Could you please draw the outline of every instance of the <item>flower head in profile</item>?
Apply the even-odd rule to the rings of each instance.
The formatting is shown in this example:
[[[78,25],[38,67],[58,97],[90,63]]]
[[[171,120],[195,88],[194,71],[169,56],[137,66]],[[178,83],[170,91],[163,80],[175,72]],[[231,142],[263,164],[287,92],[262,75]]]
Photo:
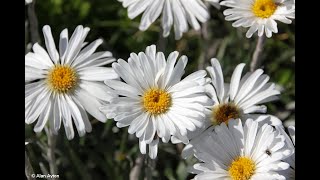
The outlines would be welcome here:
[[[101,108],[108,118],[114,118],[119,128],[129,126],[128,131],[131,134],[135,134],[139,141],[140,150],[142,154],[146,154],[146,146],[149,145],[149,155],[152,159],[156,158],[158,149],[159,137],[164,142],[168,142],[171,136],[178,133],[185,137],[188,131],[193,131],[198,127],[203,126],[205,116],[204,111],[204,105],[208,103],[209,99],[204,92],[204,85],[206,82],[206,72],[203,70],[197,71],[182,79],[187,62],[187,56],[181,56],[178,61],[178,52],[173,52],[168,56],[167,60],[162,52],[156,52],[156,46],[153,45],[146,48],[146,52],[140,52],[139,54],[131,53],[127,62],[119,58],[118,63],[113,63],[112,66],[124,82],[117,80],[105,80],[106,85],[112,89],[120,96],[114,98],[107,104]]]
[[[226,17],[225,19],[228,21],[236,21],[231,25],[234,27],[250,27],[246,34],[246,37],[249,38],[257,31],[259,37],[265,33],[266,36],[270,38],[272,35],[272,33],[278,33],[277,22],[275,21],[279,21],[287,24],[291,24],[292,20],[289,20],[295,18],[295,0],[223,0],[220,4],[228,7],[231,9],[227,9],[223,12]]]
[[[287,157],[283,154],[283,150],[285,138],[271,126],[267,124],[259,127],[258,122],[248,119],[243,126],[242,122],[239,118],[238,120],[229,120],[228,125],[224,122],[215,127],[214,131],[207,131],[205,136],[203,136],[202,141],[197,141],[194,147],[195,154],[193,155],[201,162],[194,165],[190,172],[197,174],[194,179],[196,180],[213,179],[251,180],[272,179],[284,179],[286,178],[278,173],[290,167],[287,163],[282,161]],[[273,155],[269,155],[265,152],[269,151],[273,151]]]
[[[86,111],[99,121],[105,122],[106,118],[103,113],[99,111],[99,107],[116,95],[110,92],[108,88],[102,82],[107,79],[115,79],[119,78],[112,68],[100,67],[115,61],[110,52],[95,52],[98,46],[103,43],[101,39],[96,40],[90,44],[86,46],[84,41],[90,29],[81,25],[77,26],[70,39],[68,37],[68,30],[64,29],[60,34],[59,49],[59,53],[56,48],[50,26],[46,25],[43,29],[46,50],[37,43],[33,45],[33,52],[29,52],[25,57],[25,123],[30,124],[38,120],[34,128],[34,132],[41,132],[48,120],[51,129],[55,134],[59,130],[62,122],[63,122],[66,134],[68,139],[72,139],[74,136],[73,122],[80,136],[83,136],[86,132],[90,132],[92,128]]]
[[[143,31],[147,30],[151,24],[155,22],[161,13],[162,15],[161,23],[163,30],[163,36],[165,37],[169,36],[172,26],[174,26],[175,36],[176,39],[180,39],[184,33],[189,30],[188,23],[196,30],[200,30],[200,26],[199,22],[203,23],[207,21],[210,17],[208,9],[203,1],[206,1],[219,8],[218,0],[154,0],[118,0],[122,3],[123,7],[128,8],[128,15],[130,19],[134,19],[142,13],[143,13],[140,24],[139,29]]]

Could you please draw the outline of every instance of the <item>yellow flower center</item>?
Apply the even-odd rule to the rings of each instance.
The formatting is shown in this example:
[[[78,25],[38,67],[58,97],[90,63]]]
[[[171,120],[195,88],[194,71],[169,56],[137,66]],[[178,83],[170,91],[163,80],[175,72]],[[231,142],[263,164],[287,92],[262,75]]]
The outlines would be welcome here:
[[[158,115],[164,113],[169,110],[169,109],[171,106],[171,98],[170,94],[163,90],[159,89],[152,88],[145,92],[143,96],[143,106],[145,110],[153,115]]]
[[[273,1],[275,0],[255,0],[254,4],[252,6],[252,12],[253,12],[255,16],[262,18],[268,18],[273,15],[277,8],[277,4]]]
[[[224,122],[227,124],[228,124],[228,120],[232,119],[236,119],[240,117],[240,111],[238,107],[232,103],[227,103],[229,104],[221,104],[213,107],[212,114],[212,118],[211,120],[214,125],[220,124]]]
[[[239,157],[232,162],[228,170],[232,180],[249,180],[255,172],[256,167],[254,162],[249,158],[245,157]]]
[[[47,79],[48,83],[52,90],[57,92],[60,93],[66,93],[73,89],[77,84],[77,82],[78,78],[76,73],[75,70],[68,66],[62,65],[57,65],[53,68],[52,68],[48,75]]]

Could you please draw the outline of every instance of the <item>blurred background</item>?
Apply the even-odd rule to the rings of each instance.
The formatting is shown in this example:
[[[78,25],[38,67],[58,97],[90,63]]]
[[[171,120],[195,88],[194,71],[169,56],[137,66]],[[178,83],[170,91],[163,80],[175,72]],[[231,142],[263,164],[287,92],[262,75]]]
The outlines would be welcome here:
[[[138,30],[141,15],[132,21],[127,16],[127,9],[123,8],[121,3],[116,0],[39,0],[25,6],[25,41],[26,53],[30,51],[33,43],[38,42],[42,45],[44,44],[42,27],[47,24],[51,26],[53,36],[58,43],[60,32],[65,28],[69,29],[69,37],[77,25],[81,24],[91,28],[86,41],[90,42],[101,37],[104,41],[97,51],[111,51],[116,59],[121,58],[126,60],[131,52],[145,51],[145,47],[156,43],[158,51],[163,51],[166,55],[175,50],[179,51],[181,55],[187,55],[189,60],[185,76],[198,69],[203,69],[209,65],[210,58],[215,57],[220,60],[225,77],[225,81],[229,82],[233,71],[238,63],[246,63],[245,71],[249,71],[250,62],[258,39],[256,33],[250,40],[244,36],[247,29],[231,27],[232,22],[224,21],[223,7],[219,10],[210,5],[211,19],[203,25],[201,31],[190,30],[179,40],[175,41],[173,30],[168,38],[163,38],[159,19],[144,32]],[[55,165],[60,179],[77,180],[127,179],[134,174],[140,179],[167,179],[171,180],[190,179],[194,176],[188,172],[188,166],[194,163],[194,159],[183,160],[180,155],[184,145],[164,144],[160,142],[158,157],[154,162],[146,163],[147,159],[140,154],[137,137],[127,134],[127,128],[118,129],[113,121],[109,120],[105,124],[91,118],[93,131],[80,138],[76,135],[73,140],[68,141],[65,135],[64,128],[60,129],[59,135],[54,140],[55,147],[53,153],[47,152],[52,149],[48,144],[47,136],[45,131],[39,134],[33,132],[34,124],[25,126],[25,140],[30,143],[26,146],[26,151],[35,174],[47,174],[51,172],[48,160],[48,156],[55,154]],[[261,56],[262,60],[261,68],[270,76],[270,81],[275,82],[281,93],[280,99],[273,102],[267,103],[269,114],[275,115],[283,121],[285,126],[295,125],[295,21],[289,25],[278,23],[279,33],[266,40],[264,48]]]

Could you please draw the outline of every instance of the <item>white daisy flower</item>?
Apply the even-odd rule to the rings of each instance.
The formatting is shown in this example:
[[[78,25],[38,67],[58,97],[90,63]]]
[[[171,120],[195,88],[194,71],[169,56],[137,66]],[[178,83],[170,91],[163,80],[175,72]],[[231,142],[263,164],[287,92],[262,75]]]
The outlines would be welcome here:
[[[250,27],[246,34],[246,37],[249,38],[257,31],[259,37],[265,33],[268,38],[272,37],[272,33],[278,33],[278,30],[276,20],[287,24],[291,24],[292,20],[289,20],[295,18],[295,0],[224,0],[220,4],[231,8],[227,9],[223,12],[226,17],[225,19],[228,21],[236,21],[231,25],[234,27]]]
[[[240,118],[244,121],[249,118],[259,122],[272,124],[274,126],[282,124],[281,120],[274,116],[265,114],[267,110],[267,106],[260,104],[274,100],[278,98],[277,95],[281,93],[276,88],[274,83],[268,83],[269,79],[269,75],[263,74],[263,69],[258,69],[253,72],[248,72],[241,78],[242,71],[245,65],[244,63],[238,64],[232,75],[230,83],[225,83],[224,78],[220,64],[218,60],[212,57],[211,62],[212,66],[206,68],[211,77],[211,83],[205,85],[207,95],[211,98],[211,104],[207,105],[205,110],[206,118],[206,122],[203,127],[198,129],[192,133],[188,133],[187,139],[182,136],[174,136],[172,139],[173,143],[186,142],[190,139],[196,139],[207,127],[218,125],[224,122],[228,123],[228,120]],[[191,156],[192,145],[187,145],[183,151],[183,157]],[[197,139],[201,141],[201,138]]]
[[[281,133],[285,138],[286,142],[286,147],[284,147],[292,150],[292,152],[288,158],[284,159],[284,161],[288,163],[290,166],[291,167],[286,170],[281,172],[280,174],[284,175],[287,178],[285,179],[294,180],[295,178],[295,126],[289,126],[287,129],[289,133],[290,136],[289,137],[285,131],[284,132],[283,126],[276,126],[276,127]]]
[[[146,31],[149,27],[160,15],[162,12],[162,20],[161,22],[163,30],[163,36],[165,37],[169,36],[172,25],[174,26],[175,35],[176,41],[182,37],[183,33],[188,31],[188,23],[196,30],[200,29],[199,21],[202,23],[206,22],[210,17],[208,9],[203,1],[209,2],[218,8],[219,6],[218,4],[219,0],[117,0],[122,2],[123,7],[128,8],[128,15],[131,20],[135,18],[143,12],[139,28],[142,31]]]
[[[80,136],[82,136],[87,132],[91,132],[92,128],[87,115],[86,111],[99,121],[105,122],[106,118],[103,113],[99,111],[99,107],[106,102],[117,95],[110,93],[109,88],[102,83],[107,79],[115,79],[119,78],[112,68],[100,67],[115,61],[111,53],[107,51],[94,53],[98,46],[103,43],[101,39],[95,41],[83,48],[85,39],[90,29],[81,25],[77,26],[69,41],[68,36],[68,30],[64,29],[60,34],[59,49],[59,54],[56,48],[50,26],[46,25],[43,28],[45,43],[47,51],[37,43],[33,45],[33,51],[25,55],[25,123],[30,124],[38,119],[33,131],[40,133],[48,120],[49,120],[51,130],[56,134],[60,128],[62,120],[64,125],[66,134],[68,139],[73,139],[74,133],[72,118]]]
[[[279,92],[274,83],[268,82],[270,78],[268,75],[264,74],[262,69],[258,69],[253,72],[248,72],[242,77],[241,77],[243,69],[245,65],[244,63],[237,65],[231,77],[230,83],[225,83],[220,62],[216,58],[211,59],[211,66],[206,68],[212,80],[212,83],[206,85],[206,92],[213,102],[212,106],[208,106],[206,110],[211,123],[212,124],[221,124],[222,122],[226,122],[230,119],[234,119],[239,118],[243,120],[250,118],[258,121],[265,120],[265,116],[269,116],[273,126],[282,124],[278,118],[268,115],[261,115],[267,112],[267,107],[261,104],[278,99]]]
[[[187,57],[182,55],[177,62],[178,52],[171,52],[166,61],[164,54],[161,52],[156,52],[156,46],[153,45],[146,48],[146,52],[140,52],[139,54],[131,53],[127,62],[119,58],[118,63],[113,63],[112,67],[125,82],[114,80],[106,80],[105,83],[116,93],[122,97],[117,97],[111,100],[109,104],[103,106],[100,110],[104,112],[108,118],[114,118],[119,128],[129,126],[128,132],[136,135],[139,139],[139,146],[142,154],[146,154],[146,145],[149,145],[149,155],[152,159],[156,158],[159,138],[164,142],[168,142],[171,135],[179,134],[186,136],[187,130],[192,131],[203,125],[204,117],[204,105],[210,100],[204,93],[204,87],[206,72],[203,70],[195,72],[189,75],[182,80],[181,79],[184,73],[184,69],[187,63]]]
[[[289,168],[288,164],[282,161],[285,157],[280,149],[285,146],[284,145],[285,138],[274,130],[272,126],[265,124],[261,127],[259,127],[258,122],[248,119],[243,126],[242,122],[239,118],[238,120],[230,120],[227,126],[225,122],[215,127],[214,131],[208,132],[195,146],[195,157],[201,162],[194,165],[190,172],[197,174],[194,179],[197,180],[225,179],[240,180],[285,179],[285,177],[280,175],[278,172]],[[270,155],[266,153],[270,148],[274,153]]]

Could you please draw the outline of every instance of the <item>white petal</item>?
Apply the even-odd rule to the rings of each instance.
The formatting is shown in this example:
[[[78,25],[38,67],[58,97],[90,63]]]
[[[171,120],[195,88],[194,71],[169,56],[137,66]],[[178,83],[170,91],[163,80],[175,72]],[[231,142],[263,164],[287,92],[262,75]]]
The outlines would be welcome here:
[[[230,87],[230,100],[233,101],[235,97],[237,92],[238,92],[238,89],[241,77],[242,71],[245,65],[246,64],[242,63],[238,65],[237,66],[234,71],[231,78]]]
[[[222,174],[220,173],[208,172],[204,172],[195,176],[194,180],[208,180],[219,179],[217,180],[229,179],[229,175],[226,173]]]
[[[81,89],[77,91],[75,91],[75,97],[79,100],[81,104],[86,110],[89,113],[98,120],[102,122],[106,122],[107,118],[106,117],[99,109],[102,105],[97,99],[89,94],[85,91]]]
[[[262,75],[258,78],[251,91],[242,99],[238,102],[240,104],[246,101],[251,99],[253,95],[257,95],[256,94],[266,90],[271,84],[266,82],[268,82],[269,78],[270,79],[268,75],[262,74],[264,75]]]
[[[139,58],[135,53],[131,53],[130,56],[130,58],[128,60],[128,65],[125,64],[125,62],[122,66],[130,66],[132,70],[133,75],[134,73],[135,78],[139,84],[142,88],[143,89],[149,89],[149,83],[145,77],[145,74],[147,73],[144,73],[140,65]],[[154,81],[154,78],[153,81],[151,84],[153,85]],[[127,67],[128,70],[129,67]]]
[[[41,132],[49,118],[51,113],[51,105],[52,105],[50,101],[49,101],[40,115],[37,123],[34,128],[34,131],[38,133]]]
[[[145,10],[152,2],[153,1],[145,0],[141,0],[136,3],[128,7],[128,17],[131,19],[133,19],[144,11],[145,11]]]
[[[65,64],[72,64],[73,61],[80,51],[82,47],[82,43],[83,43],[86,36],[90,30],[88,27],[84,28],[82,27],[84,26],[80,25],[78,26],[77,26],[74,32],[71,37],[69,42],[68,47],[66,54],[65,60]]]
[[[112,66],[115,72],[129,85],[136,88],[141,92],[143,92],[143,89],[142,88],[137,81],[138,80],[135,80],[134,76],[130,71],[132,70],[127,68],[123,66],[122,66],[118,63],[113,63]]]
[[[143,94],[137,89],[136,88],[129,85],[120,81],[112,80],[105,80],[104,83],[111,88],[114,89],[114,93],[116,93],[120,95],[126,96],[134,98],[137,98],[138,96]]]
[[[50,26],[46,25],[42,28],[45,40],[46,47],[49,54],[51,58],[55,64],[58,63],[59,59],[59,55],[56,48],[54,40],[52,36],[51,30]]]
[[[176,128],[174,124],[173,125],[173,120],[168,117],[169,116],[163,115],[159,115],[159,119],[160,118],[163,120],[164,124],[169,131],[169,134],[172,135],[176,134],[177,129]]]
[[[251,120],[251,119],[247,119],[245,124],[244,129],[245,147],[244,145],[244,154],[248,156],[250,155],[253,148],[254,143],[255,139],[258,129],[258,123]]]
[[[215,88],[210,84],[206,84],[208,85],[205,85],[205,91],[208,96],[209,97],[215,102],[213,103],[219,104],[220,102],[217,95]]]
[[[178,119],[177,118],[173,113],[169,114],[168,112],[167,116],[171,119],[169,120],[173,120],[174,121],[170,121],[174,124],[175,128],[175,129],[179,129],[180,130],[180,134],[183,136],[186,136],[187,134],[187,130],[185,126],[181,121],[182,120]],[[194,128],[195,130],[195,125]]]
[[[97,39],[82,50],[80,52],[76,59],[73,61],[72,66],[77,66],[75,65],[79,64],[84,61],[91,55],[95,52],[99,45],[100,46],[103,42],[103,40],[101,39]]]
[[[146,154],[146,143],[143,141],[139,140],[139,147],[141,154]]]
[[[144,139],[147,144],[151,143],[153,141],[156,130],[155,123],[153,118],[151,118],[148,120],[148,124],[146,128],[145,133]]]
[[[121,128],[124,127],[129,126],[135,118],[136,118],[142,114],[142,112],[138,112],[131,114],[132,113],[125,115],[126,114],[122,114],[120,115],[115,117],[114,120],[117,121],[117,127]]]
[[[233,136],[227,127],[225,123],[223,123],[219,126],[216,126],[215,129],[216,134],[217,132],[217,137],[219,138],[222,143],[223,148],[224,146],[225,153],[228,153],[233,158],[235,158],[239,156],[240,154],[240,149],[237,149],[238,146],[237,146],[236,142],[234,142]]]
[[[84,122],[86,132],[90,132],[92,131],[92,127],[88,117],[87,113],[84,108],[77,99],[73,96],[71,97],[76,104],[81,114],[83,122]]]
[[[51,92],[49,90],[45,89],[37,96],[37,98],[30,103],[33,103],[30,110],[25,112],[25,122],[28,124],[32,123],[36,120],[47,104],[51,95]]]
[[[180,92],[176,92],[172,93],[172,98],[175,98],[184,97],[198,93],[204,93],[205,90],[203,86],[194,86],[196,87],[192,87]]]
[[[79,86],[84,89],[90,94],[95,97],[100,99],[104,101],[109,101],[113,98],[118,96],[110,91],[112,91],[112,90],[106,86],[101,82],[85,81],[81,81],[83,82],[79,83]]]
[[[161,23],[163,28],[163,36],[165,37],[169,36],[170,32],[173,22],[173,18],[171,5],[171,1],[165,1],[165,3],[163,9],[162,15],[162,19]]]
[[[247,114],[252,113],[266,113],[267,111],[267,107],[264,105],[260,105],[262,106],[251,106],[245,109],[243,109],[243,113]]]
[[[165,0],[154,0],[153,2],[147,9],[144,13],[141,19],[141,23],[140,24],[139,29],[143,31],[147,29],[159,16],[161,13]]]
[[[290,135],[294,145],[295,143],[295,126],[289,126],[288,129],[288,131]]]
[[[258,28],[258,36],[261,37],[263,35],[265,26],[263,25],[265,24],[260,24]]]
[[[219,62],[216,58],[212,58],[211,61],[212,67],[207,67],[207,71],[208,71],[212,79],[212,83],[216,91],[219,102],[223,102],[224,100],[224,78],[223,76],[221,67]]]
[[[32,68],[34,67],[25,66],[25,82],[27,82],[40,79],[44,79],[46,77],[45,75],[45,71],[40,69]]]
[[[25,85],[25,102],[27,102],[35,99],[38,94],[43,91],[43,90],[47,88],[45,83],[47,83],[43,80],[41,80],[36,82],[30,83]]]
[[[177,51],[173,51],[175,52],[170,53],[167,60],[167,64],[165,68],[162,81],[160,87],[166,87],[168,82],[169,82],[174,66],[177,58],[179,54]]]
[[[238,150],[240,154],[243,154],[244,146],[244,133],[242,124],[241,120],[237,119],[239,120],[229,120],[228,123],[229,131],[231,131],[234,140]]]
[[[180,1],[171,1],[172,5],[172,9],[175,10],[171,12],[173,12],[174,21],[175,39],[177,40],[181,38],[182,37],[182,33],[187,31],[188,30],[188,26],[186,17],[185,12]]]
[[[168,80],[167,86],[169,86],[169,87],[176,84],[177,83],[181,80],[181,78],[185,71],[184,70],[185,67],[188,61],[188,58],[185,56],[181,56],[177,63],[172,72],[172,74],[169,81]]]
[[[257,94],[254,96],[250,98],[251,99],[245,102],[246,103],[241,103],[239,106],[244,109],[245,109],[255,104],[259,104],[265,100],[266,99],[270,97],[276,96],[277,95],[281,93],[278,90],[274,90],[274,86],[269,86],[271,87],[266,90]],[[270,100],[269,98],[268,100]]]
[[[156,74],[155,74],[153,60],[147,58],[147,57],[144,52],[140,52],[138,55],[140,61],[141,67],[144,73],[144,77],[146,80],[150,88],[155,86],[155,78]],[[129,64],[125,63],[122,61],[118,60],[119,64],[123,66],[123,67]],[[134,72],[131,73],[134,74]],[[129,69],[128,67],[127,69]],[[122,63],[124,64],[121,64]]]
[[[50,66],[53,66],[53,63],[48,54],[38,43],[35,43],[32,48],[33,48],[34,53],[38,55],[39,59],[44,63]]]
[[[204,79],[204,78],[207,74],[205,70],[199,70],[197,71],[192,73],[185,77],[181,82],[186,81],[195,81],[199,82]]]
[[[196,86],[197,86],[199,85],[195,82],[189,81],[181,81],[171,87],[166,90],[170,93],[175,92],[180,92],[187,89],[188,88]]]
[[[108,51],[103,51],[105,52],[100,52],[94,53],[88,57],[83,61],[82,62],[72,66],[77,69],[80,70],[87,67],[93,67],[102,66],[108,64],[109,64],[115,61],[116,60],[112,57],[112,53]]]
[[[240,89],[236,97],[235,98],[235,102],[237,103],[243,99],[241,98],[243,98],[251,91],[254,86],[255,83],[261,75],[262,75],[263,71],[262,69],[257,69],[256,71],[251,74],[248,78],[242,85],[240,88]]]
[[[78,72],[79,78],[84,80],[91,81],[103,81],[109,79],[114,79],[118,78],[118,76],[114,71],[113,69],[104,67],[88,67],[83,69]]]
[[[60,100],[60,96],[58,95],[54,97],[56,98],[55,99],[53,107],[53,113],[54,111],[53,118],[54,123],[53,121],[54,128],[53,129],[54,134],[58,134],[58,130],[60,129],[62,117],[62,109]]]
[[[65,97],[66,103],[67,103],[71,114],[74,120],[74,122],[75,124],[80,137],[84,136],[86,131],[85,130],[85,125],[83,121],[81,113],[77,106],[73,101],[67,94]]]
[[[131,134],[135,133],[140,128],[144,125],[147,125],[149,118],[148,114],[146,113],[142,113],[142,114],[135,118],[132,122],[130,126],[129,125],[128,133]]]
[[[246,35],[247,38],[251,38],[253,34],[257,31],[259,26],[258,23],[256,23],[252,25],[247,32]]]
[[[149,145],[149,155],[151,159],[155,159],[157,156],[158,148],[159,138],[156,138],[156,139],[152,141]]]
[[[166,130],[164,125],[161,119],[156,117],[152,117],[152,116],[150,117],[155,119],[154,121],[156,125],[155,124],[156,128],[156,133],[160,138],[164,137],[165,133]]]
[[[65,58],[68,47],[68,29],[64,29],[60,34],[59,46],[59,50],[60,56],[61,64],[65,64],[64,61],[65,63]]]
[[[69,140],[73,139],[74,135],[74,131],[72,123],[71,114],[70,110],[66,101],[63,96],[60,96],[60,105],[62,114],[62,118],[66,134],[68,140]]]
[[[241,118],[245,119],[249,118],[254,120],[254,121],[258,122],[260,127],[265,124],[268,124],[273,126],[277,126],[282,125],[282,121],[276,117],[272,115],[254,114],[247,114],[249,115],[245,115]]]
[[[156,59],[156,45],[152,44],[154,45],[151,45],[147,47],[145,52],[148,58],[154,60]]]
[[[40,56],[33,53],[29,52],[29,53],[25,55],[25,65],[28,66],[38,69],[43,69],[47,70],[47,69],[51,68],[51,66],[43,62],[43,61]]]

